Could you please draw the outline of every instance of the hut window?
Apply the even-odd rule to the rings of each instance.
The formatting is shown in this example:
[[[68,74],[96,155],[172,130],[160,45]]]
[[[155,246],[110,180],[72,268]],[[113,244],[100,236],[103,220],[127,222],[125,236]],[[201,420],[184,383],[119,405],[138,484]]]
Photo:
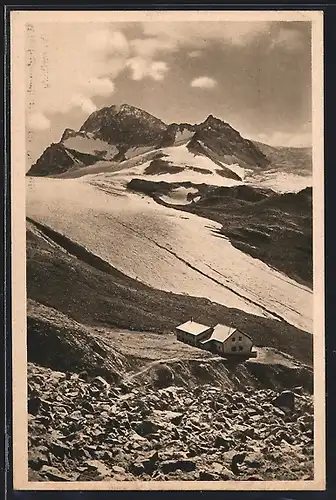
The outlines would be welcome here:
[[[242,351],[243,350],[243,346],[239,346],[239,351]]]
[[[239,336],[239,341],[242,341],[242,336]]]
[[[236,338],[234,336],[232,339],[232,342],[235,342]]]
[[[236,345],[235,347],[234,345],[231,349],[232,351],[236,351],[237,349]]]

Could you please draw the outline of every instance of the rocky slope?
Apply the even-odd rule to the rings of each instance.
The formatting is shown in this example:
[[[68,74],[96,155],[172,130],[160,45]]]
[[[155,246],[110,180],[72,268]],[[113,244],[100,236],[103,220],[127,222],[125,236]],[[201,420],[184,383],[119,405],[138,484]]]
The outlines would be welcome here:
[[[92,113],[80,128],[80,132],[92,133],[95,137],[108,143],[126,147],[146,145],[155,145],[161,138],[163,133],[167,127],[162,121],[147,112],[135,107],[124,104],[120,106],[105,107]]]
[[[273,168],[290,173],[304,173],[311,174],[312,170],[312,147],[276,147],[255,141],[254,143],[265,155],[269,160]]]
[[[258,356],[244,363],[229,362],[208,352],[178,342],[173,335],[169,336],[86,326],[55,310],[30,300],[28,306],[28,449],[29,481],[41,481],[218,480],[279,480],[279,471],[283,480],[311,479],[313,474],[312,369],[289,356],[270,348],[258,349]]]
[[[102,377],[91,378],[86,374],[73,374],[50,370],[30,363],[28,369],[29,397],[28,401],[29,421],[29,479],[33,481],[62,481],[197,480],[201,481],[288,480],[308,480],[313,478],[313,433],[312,398],[300,389],[278,393],[272,390],[246,387],[244,392],[204,384],[191,388],[175,386],[163,371],[155,382],[137,386],[130,384],[111,385]]]
[[[28,173],[29,175],[48,176],[51,171],[55,174],[61,174],[68,171],[69,169],[78,168],[89,165],[97,161],[97,156],[86,152],[78,151],[68,148],[66,148],[62,142],[56,144],[52,144],[44,151],[42,155],[31,168]]]

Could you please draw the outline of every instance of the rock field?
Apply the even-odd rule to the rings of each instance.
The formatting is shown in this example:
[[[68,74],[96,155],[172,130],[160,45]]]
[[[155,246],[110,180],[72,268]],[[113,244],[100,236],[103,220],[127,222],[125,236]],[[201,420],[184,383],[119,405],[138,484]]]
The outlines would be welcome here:
[[[193,481],[290,480],[313,480],[313,398],[300,387],[290,391],[276,392],[270,389],[255,389],[247,386],[244,392],[204,384],[192,389],[172,385],[162,376],[139,387],[129,382],[113,385],[108,384],[102,377],[90,378],[86,372],[77,374],[59,372],[28,363],[29,461],[29,481],[114,481],[189,480]]]

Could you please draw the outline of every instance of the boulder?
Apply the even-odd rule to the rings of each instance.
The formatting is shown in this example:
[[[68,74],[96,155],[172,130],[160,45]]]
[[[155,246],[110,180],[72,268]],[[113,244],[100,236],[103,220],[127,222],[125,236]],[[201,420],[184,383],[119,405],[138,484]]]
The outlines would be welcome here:
[[[93,379],[92,383],[98,387],[106,390],[110,388],[110,384],[102,377],[100,376],[98,376]]]
[[[43,467],[39,471],[41,475],[52,481],[71,481],[71,477],[70,477],[66,474],[62,472],[57,468],[52,466],[47,465],[43,465]]]
[[[118,474],[124,474],[126,472],[124,467],[119,466],[115,465],[111,467],[112,471]]]
[[[98,460],[89,460],[83,463],[87,466],[89,470],[92,470],[100,476],[104,477],[105,476],[109,475],[111,471],[110,470],[104,463]]]
[[[192,460],[166,460],[168,461],[163,461],[160,466],[162,472],[167,473],[173,472],[177,470],[188,472],[194,471],[196,468],[196,462]]]
[[[137,433],[141,436],[146,436],[150,434],[152,434],[156,432],[158,428],[156,424],[150,420],[145,420],[143,421],[137,425],[136,429],[135,429]]]
[[[233,456],[231,462],[231,469],[233,473],[237,475],[238,474],[240,473],[238,466],[238,465],[243,463],[245,459],[246,453],[238,453],[234,455]]]
[[[34,448],[30,448],[28,452],[28,463],[31,468],[35,470],[41,469],[40,468],[44,465],[49,465],[48,448],[44,446]]]
[[[184,415],[183,413],[175,412],[170,412],[172,413],[176,413],[170,418],[171,422],[175,425],[179,425],[180,424],[182,420]]]
[[[140,475],[145,473],[146,471],[144,464],[142,462],[136,461],[135,463],[131,464],[130,469],[131,472],[135,475]]]
[[[202,481],[214,481],[219,479],[218,475],[208,471],[200,471],[199,474],[199,480]]]
[[[77,420],[75,421],[82,419],[83,417],[82,412],[79,410],[77,410],[73,412],[67,417],[70,418],[72,420]]]
[[[36,415],[38,414],[41,407],[42,402],[40,398],[38,397],[30,397],[28,401],[28,413],[32,415]]]
[[[157,387],[167,387],[173,384],[174,382],[174,377],[175,379],[174,373],[171,369],[171,368],[166,365],[162,365],[157,368],[154,383]]]
[[[44,478],[36,471],[32,469],[28,468],[28,481],[31,482],[40,482],[44,481]]]
[[[217,435],[214,442],[214,446],[217,448],[222,448],[225,450],[223,451],[228,451],[230,449],[232,442],[232,440],[220,435]]]
[[[255,453],[251,453],[247,455],[243,463],[249,467],[256,468],[260,468],[262,465],[264,461],[264,457],[262,453],[256,452]]]
[[[282,409],[285,408],[289,409],[293,411],[295,408],[295,396],[294,392],[290,391],[284,391],[279,394],[279,395],[272,399],[272,404]]]

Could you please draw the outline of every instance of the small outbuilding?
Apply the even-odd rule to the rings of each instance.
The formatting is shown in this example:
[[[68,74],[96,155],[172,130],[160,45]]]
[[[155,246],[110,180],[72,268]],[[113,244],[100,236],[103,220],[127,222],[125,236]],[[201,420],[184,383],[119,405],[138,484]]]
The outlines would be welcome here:
[[[209,326],[196,322],[192,319],[176,327],[176,336],[177,340],[178,340],[193,346],[202,347],[200,343],[203,339],[209,338],[213,331],[213,327]]]
[[[250,336],[234,327],[218,324],[213,329],[211,336],[201,342],[202,348],[225,356],[233,356],[237,355],[246,356],[251,356],[252,346],[253,348],[253,342]]]

